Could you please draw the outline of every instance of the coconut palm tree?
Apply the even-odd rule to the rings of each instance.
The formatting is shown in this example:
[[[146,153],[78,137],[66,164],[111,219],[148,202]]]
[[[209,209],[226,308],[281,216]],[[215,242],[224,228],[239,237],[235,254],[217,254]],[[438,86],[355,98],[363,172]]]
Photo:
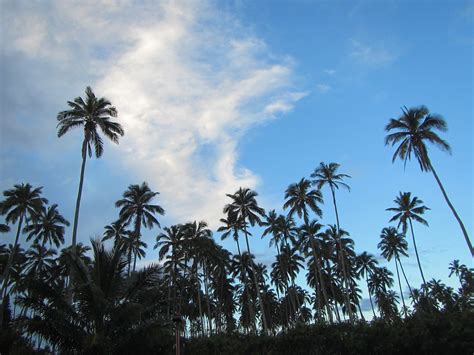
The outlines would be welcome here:
[[[25,219],[30,220],[34,219],[41,211],[43,204],[49,203],[47,199],[41,197],[42,187],[33,188],[29,183],[15,184],[14,188],[3,192],[4,198],[6,199],[0,202],[0,215],[6,215],[5,219],[6,223],[15,223],[18,221],[17,231],[13,247],[13,250],[8,259],[3,275],[2,297],[6,296],[10,268],[15,257],[15,252],[17,248],[22,225]],[[1,315],[0,317],[0,325],[1,323]]]
[[[300,229],[301,245],[300,243],[301,249],[305,255],[313,255],[314,276],[316,281],[317,293],[321,292],[326,306],[326,312],[331,324],[333,321],[333,315],[329,303],[329,299],[327,294],[325,282],[322,272],[322,257],[321,232],[322,225],[315,220],[311,221],[311,222],[303,224]],[[323,309],[319,309],[320,315]],[[321,298],[319,294],[317,298]]]
[[[318,217],[322,217],[322,211],[317,204],[324,204],[322,193],[318,190],[310,190],[311,184],[309,180],[302,178],[299,182],[290,185],[285,192],[285,202],[283,206],[284,209],[290,208],[288,215],[291,218],[296,213],[300,218],[303,217],[304,223],[309,224],[308,208],[314,212]]]
[[[398,227],[402,226],[403,234],[406,234],[409,223],[418,266],[423,280],[423,284],[426,284],[425,278],[423,272],[420,261],[414,234],[412,220],[416,221],[427,226],[428,226],[428,222],[420,216],[430,209],[423,205],[423,201],[419,199],[415,195],[412,199],[410,191],[403,193],[401,191],[394,201],[396,207],[388,208],[385,210],[395,212],[395,215],[388,221],[391,222],[398,221]]]
[[[248,240],[248,235],[246,223],[248,221],[252,227],[256,224],[261,225],[262,221],[261,218],[265,215],[265,211],[259,207],[256,199],[257,193],[247,188],[241,188],[233,194],[225,194],[232,199],[232,202],[224,207],[224,213],[230,216],[234,215],[236,219],[242,220],[243,226],[243,230],[246,242],[248,254],[251,254],[250,248]],[[251,263],[252,270],[254,277],[254,281],[262,315],[262,320],[264,332],[268,334],[268,328],[267,319],[264,312],[264,307],[260,292],[260,289],[257,281],[253,263]]]
[[[403,294],[397,262],[401,264],[400,259],[400,255],[408,256],[407,250],[408,246],[403,234],[399,233],[394,227],[387,227],[383,228],[380,236],[381,240],[378,245],[378,247],[381,251],[381,255],[389,262],[393,257],[396,265],[396,269],[400,292],[401,297],[404,309],[405,316],[406,318],[407,314],[406,307]]]
[[[52,249],[48,249],[38,243],[34,243],[31,247],[26,253],[26,257],[25,268],[24,272],[28,275],[39,278],[44,278],[52,269],[56,261],[55,257],[57,254],[56,250]]]
[[[41,243],[43,247],[47,242],[51,245],[55,245],[57,248],[64,243],[65,226],[69,226],[69,222],[61,215],[57,209],[57,205],[55,204],[47,208],[42,207],[38,215],[34,218],[33,223],[24,228],[24,232],[28,233],[27,242],[34,237],[34,243]]]
[[[349,185],[343,182],[343,179],[351,177],[346,174],[337,174],[336,172],[340,166],[340,165],[336,163],[332,163],[326,164],[321,162],[319,167],[315,169],[315,170],[310,176],[315,179],[311,182],[320,190],[325,185],[329,185],[332,195],[336,218],[337,227],[340,228],[339,218],[337,206],[336,201],[335,190],[341,186],[345,188],[350,191]]]
[[[120,219],[104,227],[104,231],[102,241],[103,242],[110,239],[114,239],[114,246],[119,245],[127,237],[131,234],[131,231],[127,230],[126,227],[126,223]]]
[[[96,158],[100,158],[103,153],[103,141],[98,131],[98,127],[105,136],[118,145],[119,137],[124,135],[124,131],[119,123],[112,121],[112,118],[117,117],[117,111],[106,98],[97,98],[90,87],[85,90],[86,98],[78,97],[73,100],[67,102],[70,108],[57,114],[58,126],[58,137],[61,137],[72,129],[78,127],[83,128],[84,136],[81,150],[82,160],[79,185],[73,226],[72,245],[76,246],[78,220],[84,177],[85,167],[87,155],[92,158],[92,150],[94,149]]]
[[[447,131],[447,125],[442,116],[435,114],[430,114],[428,108],[423,106],[412,108],[402,108],[402,115],[397,119],[391,118],[385,129],[388,132],[395,131],[385,136],[385,145],[394,145],[400,143],[394,153],[392,160],[393,163],[398,157],[406,163],[414,155],[418,162],[422,171],[432,172],[438,184],[447,203],[459,225],[472,256],[474,256],[474,249],[470,240],[466,229],[460,217],[449,199],[445,190],[433,166],[433,164],[428,154],[427,142],[433,144],[442,150],[451,153],[451,149],[448,143],[439,137],[435,130],[443,132]]]
[[[152,204],[152,200],[160,193],[151,191],[147,183],[145,181],[140,185],[129,185],[128,189],[123,194],[123,198],[119,200],[115,203],[115,206],[120,209],[119,215],[121,220],[127,225],[131,223],[134,225],[133,238],[140,239],[141,235],[141,226],[150,229],[155,225],[160,227],[160,223],[155,216],[157,214],[164,215],[165,211],[160,205]],[[131,262],[132,249],[129,249],[129,262]],[[134,254],[135,265],[137,254]]]
[[[373,273],[378,266],[378,262],[374,256],[365,251],[362,253],[356,256],[356,267],[357,275],[365,278],[368,287],[368,279],[369,275]],[[368,288],[369,293],[369,298],[374,317],[374,320],[376,317],[372,299],[372,294]]]

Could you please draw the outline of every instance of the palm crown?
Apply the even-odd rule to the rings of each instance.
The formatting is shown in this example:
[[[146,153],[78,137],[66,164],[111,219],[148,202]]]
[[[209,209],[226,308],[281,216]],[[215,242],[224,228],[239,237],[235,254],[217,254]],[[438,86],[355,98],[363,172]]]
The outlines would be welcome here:
[[[82,150],[83,158],[87,153],[92,157],[92,146],[94,146],[95,154],[98,159],[103,154],[103,142],[97,131],[98,126],[103,134],[113,142],[118,143],[119,136],[123,136],[124,132],[120,124],[110,119],[117,117],[117,111],[106,98],[97,98],[90,87],[87,87],[85,91],[86,95],[85,101],[81,96],[67,102],[71,109],[60,112],[57,117],[58,123],[58,138],[67,133],[70,129],[78,127],[83,127],[84,131],[84,138]]]
[[[449,152],[451,151],[449,144],[437,135],[433,130],[439,130],[443,132],[447,130],[447,125],[444,119],[440,115],[430,114],[428,108],[424,106],[413,108],[402,108],[403,115],[396,119],[391,118],[385,129],[387,132],[396,131],[385,136],[385,144],[394,146],[395,144],[400,143],[394,153],[392,160],[393,162],[398,157],[406,163],[410,159],[412,154],[416,157],[422,171],[432,171],[431,164],[428,154],[428,150],[425,143],[428,142],[434,144],[443,150]]]
[[[310,190],[311,184],[309,180],[303,178],[297,183],[291,184],[287,189],[285,193],[285,202],[283,208],[285,209],[290,208],[289,215],[291,217],[296,213],[300,218],[303,216],[305,223],[308,223],[308,206],[317,216],[322,217],[322,211],[317,204],[319,203],[323,204],[323,198],[321,192],[318,190]]]
[[[321,189],[324,185],[328,184],[332,189],[336,188],[337,189],[342,186],[350,190],[350,186],[342,181],[345,178],[350,178],[350,176],[346,174],[337,174],[336,172],[340,165],[341,164],[333,163],[326,164],[321,162],[319,167],[315,169],[315,170],[311,175],[312,178],[314,178],[313,183],[318,187],[316,188]]]
[[[407,222],[412,219],[424,225],[428,226],[428,222],[420,216],[426,211],[430,209],[423,205],[423,201],[415,196],[411,198],[411,192],[400,192],[394,201],[397,207],[388,208],[385,210],[395,212],[395,214],[390,220],[390,222],[399,221],[398,226],[402,226],[403,233],[406,233],[407,229]]]

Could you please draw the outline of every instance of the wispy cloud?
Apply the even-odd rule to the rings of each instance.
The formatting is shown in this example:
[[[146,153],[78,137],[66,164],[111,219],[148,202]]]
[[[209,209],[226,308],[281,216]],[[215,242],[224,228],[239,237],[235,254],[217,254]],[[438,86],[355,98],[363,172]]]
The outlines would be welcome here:
[[[316,87],[317,91],[321,94],[324,94],[330,91],[332,86],[325,84],[320,83],[322,84],[317,84]]]
[[[336,70],[332,69],[327,69],[323,70],[324,73],[328,75],[332,75],[331,76],[335,74],[336,72]]]
[[[165,1],[132,6],[128,1],[104,1],[100,6],[94,2],[57,2],[50,6],[22,7],[11,2],[16,16],[8,33],[11,43],[9,50],[28,57],[32,60],[52,61],[71,70],[69,81],[82,73],[88,80],[95,79],[94,89],[98,95],[108,97],[118,109],[120,121],[127,132],[114,152],[123,162],[124,173],[146,180],[161,193],[161,202],[173,220],[181,222],[194,219],[206,219],[213,228],[221,216],[222,207],[228,202],[225,194],[233,192],[241,186],[256,188],[260,181],[256,174],[239,164],[238,149],[240,138],[251,128],[292,110],[294,104],[307,94],[294,88],[292,80],[292,60],[274,55],[262,39],[256,37],[229,14],[220,12],[209,3],[197,1]],[[19,26],[28,21],[30,26]]]
[[[376,67],[384,66],[391,63],[396,59],[396,55],[394,53],[383,46],[373,45],[369,45],[352,39],[351,44],[351,57],[359,64]]]

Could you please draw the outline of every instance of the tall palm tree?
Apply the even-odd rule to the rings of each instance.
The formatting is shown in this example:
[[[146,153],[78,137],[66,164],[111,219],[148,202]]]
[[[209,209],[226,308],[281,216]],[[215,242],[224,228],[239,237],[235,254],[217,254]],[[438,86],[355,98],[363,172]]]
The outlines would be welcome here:
[[[96,158],[100,158],[103,153],[103,141],[97,129],[99,127],[103,134],[112,141],[118,144],[119,136],[124,136],[124,131],[119,123],[112,121],[112,118],[117,117],[117,111],[106,98],[97,98],[90,87],[85,90],[86,98],[78,97],[73,100],[67,102],[70,108],[57,114],[58,126],[58,137],[61,137],[72,129],[78,127],[83,128],[84,136],[81,152],[82,156],[82,160],[78,193],[76,202],[72,240],[72,245],[76,246],[77,230],[79,213],[83,184],[86,160],[87,156],[92,157],[92,149],[94,148]]]
[[[17,250],[22,224],[25,219],[34,219],[41,211],[43,204],[49,203],[47,199],[41,197],[42,187],[33,188],[29,183],[15,184],[14,188],[3,192],[5,199],[0,204],[0,215],[6,215],[5,219],[6,223],[15,223],[18,221],[17,231],[13,248],[13,250],[8,259],[7,264],[3,273],[3,283],[1,296],[4,297],[7,293],[7,288],[10,269],[11,266],[15,257],[15,251]],[[1,315],[0,317],[0,325],[1,323]]]
[[[356,269],[359,276],[365,277],[366,282],[368,287],[368,279],[369,275],[373,273],[378,266],[378,262],[376,258],[372,255],[364,251],[363,253],[359,254],[356,258]],[[372,299],[372,294],[368,288],[369,293],[369,298],[374,317],[374,320],[376,317]]]
[[[134,229],[133,238],[140,239],[141,235],[141,226],[151,229],[154,225],[160,227],[160,223],[155,216],[157,214],[164,215],[165,211],[160,205],[152,204],[152,200],[160,193],[151,191],[147,183],[144,182],[140,185],[130,185],[127,190],[123,193],[123,198],[117,201],[114,205],[118,208],[121,208],[119,214],[122,221],[127,225],[133,222]],[[129,253],[129,263],[131,260],[132,250],[130,248]],[[136,254],[134,253],[136,261]]]
[[[252,227],[256,224],[261,225],[262,221],[261,218],[265,215],[265,211],[260,207],[259,207],[256,199],[257,193],[247,188],[238,188],[240,189],[233,194],[225,194],[232,199],[232,202],[224,207],[224,214],[236,216],[234,218],[242,220],[243,230],[249,255],[251,255],[246,224],[247,220]],[[265,316],[265,312],[259,286],[257,281],[253,263],[251,263],[254,279],[255,286],[259,302],[262,315],[262,320],[264,332],[268,333],[267,317]]]
[[[449,199],[445,190],[434,168],[431,160],[428,154],[427,142],[433,144],[442,150],[450,153],[451,149],[448,143],[439,137],[435,130],[443,132],[447,131],[447,125],[442,116],[435,114],[430,114],[428,108],[423,106],[412,108],[402,108],[402,115],[397,119],[391,118],[385,129],[388,132],[395,131],[385,136],[385,145],[393,145],[400,143],[394,153],[392,160],[393,163],[398,156],[405,163],[410,160],[413,153],[418,162],[422,171],[432,172],[438,184],[447,203],[459,225],[472,256],[474,256],[474,249],[470,240],[466,229],[460,217]]]
[[[389,262],[393,257],[396,265],[396,269],[400,292],[401,297],[404,309],[405,317],[407,316],[406,307],[403,294],[400,278],[398,267],[398,263],[400,263],[400,255],[408,256],[407,250],[408,246],[403,234],[399,233],[394,227],[387,227],[383,228],[380,236],[381,240],[378,245],[378,247],[381,251],[382,256]]]
[[[401,193],[401,191],[394,201],[396,207],[388,208],[385,210],[395,212],[395,215],[388,221],[391,222],[398,221],[398,228],[401,224],[403,233],[406,234],[409,223],[412,236],[413,243],[417,259],[418,266],[423,280],[423,284],[426,284],[420,261],[414,234],[412,220],[416,221],[427,226],[428,226],[428,222],[420,216],[430,209],[423,205],[423,201],[419,199],[415,195],[412,199],[410,192]]]
[[[332,163],[326,164],[321,162],[319,167],[315,169],[315,170],[310,176],[315,179],[311,182],[320,190],[325,185],[329,185],[332,195],[336,218],[337,227],[340,228],[339,218],[337,206],[336,201],[335,190],[341,186],[345,188],[350,191],[349,185],[343,182],[343,178],[350,178],[350,176],[346,174],[337,174],[336,172],[340,165],[336,163]]]
[[[34,218],[33,223],[24,228],[24,232],[28,233],[27,242],[34,237],[34,243],[39,243],[40,241],[43,247],[47,243],[53,244],[57,247],[64,243],[65,226],[69,226],[69,222],[61,215],[57,209],[57,205],[55,204],[47,208],[42,207],[38,215]]]
[[[319,217],[322,217],[322,211],[317,204],[324,204],[321,192],[318,190],[310,190],[311,182],[303,177],[299,182],[290,185],[285,192],[285,202],[283,206],[284,209],[290,208],[288,215],[291,217],[296,213],[300,218],[303,217],[304,223],[309,224],[308,207]]]
[[[126,229],[126,223],[120,219],[110,224],[105,226],[102,240],[103,242],[107,240],[112,239],[114,240],[114,246],[118,245],[122,242],[123,242],[125,238],[129,236],[131,233],[130,231]]]
[[[328,164],[321,162],[319,168],[318,166],[310,176],[314,179],[312,183],[317,186],[318,189],[322,189],[323,185],[329,185],[331,191],[333,202],[336,218],[337,231],[340,231],[340,226],[339,215],[337,207],[335,191],[341,186],[345,188],[350,191],[349,185],[343,182],[343,179],[351,177],[346,174],[338,174],[337,171],[340,166],[339,164],[333,162]],[[354,319],[351,307],[350,306],[348,310],[351,323]],[[341,248],[341,245],[339,245],[340,250],[343,260],[345,257]],[[345,274],[347,274],[344,263],[343,263],[342,267]],[[348,281],[345,275],[346,288]]]

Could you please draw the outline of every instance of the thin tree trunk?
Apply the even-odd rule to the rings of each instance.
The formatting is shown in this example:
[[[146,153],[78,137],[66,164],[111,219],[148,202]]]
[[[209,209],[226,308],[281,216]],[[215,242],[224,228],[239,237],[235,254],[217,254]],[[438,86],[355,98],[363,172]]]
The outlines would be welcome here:
[[[419,256],[417,249],[416,241],[415,240],[413,228],[411,218],[408,218],[410,226],[412,237],[413,242],[417,260],[418,265],[423,282],[424,289],[426,286],[426,282],[422,269],[420,261]]]
[[[342,263],[342,267],[345,286],[346,290],[344,294],[346,305],[348,309],[349,318],[351,323],[354,321],[354,318],[349,297],[347,293],[349,290],[348,283],[348,279],[345,264],[344,258],[344,253],[340,239],[340,226],[338,213],[337,206],[334,189],[332,185],[330,185],[331,189],[336,218],[337,226],[337,239],[341,254],[340,257]]]
[[[19,238],[24,217],[24,213],[21,213],[17,229],[17,231],[14,244],[13,249],[10,255],[9,256],[8,261],[3,274],[3,279],[2,294],[1,292],[2,298],[2,305],[4,299],[7,294],[8,284],[11,266],[12,266],[15,256],[19,240]],[[3,316],[3,311],[2,314]]]
[[[244,231],[246,242],[247,248],[249,255],[249,260],[252,270],[256,289],[262,315],[263,326],[264,328],[264,332],[267,336],[268,332],[268,327],[263,303],[260,292],[260,286],[259,288],[257,277],[253,263],[251,259],[251,254],[248,239],[248,235],[247,230],[245,225],[244,223]],[[245,219],[244,222],[245,223]]]
[[[322,291],[322,292],[326,306],[327,313],[331,324],[333,323],[333,316],[329,306],[329,300],[328,298],[326,289],[325,284],[321,270],[321,265],[318,257],[316,251],[316,247],[314,241],[315,240],[311,240],[312,244],[314,258],[315,260],[316,272],[319,274],[320,284]]]
[[[240,258],[241,266],[241,282],[243,283],[244,289],[243,287],[243,292],[245,293],[247,289],[246,284],[247,286],[247,277],[246,272],[244,268],[242,256],[239,242],[237,237],[235,240],[237,245],[238,253]],[[257,333],[256,324],[256,318],[255,313],[251,300],[250,293],[248,296],[248,301],[249,315],[252,321],[252,326],[255,333],[256,334]]]
[[[328,275],[328,279],[331,293],[333,301],[334,301],[334,307],[336,311],[336,315],[338,322],[341,322],[341,319],[334,290],[334,288],[332,280],[331,271],[330,267],[329,260],[326,260],[326,271]]]
[[[206,300],[208,312],[208,319],[209,335],[210,333],[211,337],[213,332],[212,327],[211,310],[210,305],[208,288],[208,284],[207,267],[204,263],[202,263],[202,267],[204,276],[204,284],[206,296]]]
[[[74,220],[73,226],[72,245],[73,246],[75,246],[77,241],[77,232],[79,213],[81,199],[84,179],[85,166],[86,162],[87,154],[87,143],[85,139],[84,139],[82,147],[82,162],[81,166],[80,179],[76,204]]]
[[[412,290],[412,289],[409,283],[405,273],[400,259],[397,261],[399,261],[400,269],[401,267],[402,275],[403,275],[409,289],[410,294],[413,300],[414,300],[414,296]]]
[[[198,273],[196,268],[195,276],[197,284],[197,290],[198,304],[200,317],[201,331],[203,337],[204,335],[204,327],[203,316],[201,299],[200,292],[201,292],[200,287],[200,283]]]
[[[407,316],[406,307],[403,294],[400,277],[399,275],[398,264],[397,265],[398,256],[396,255],[394,259],[396,265],[396,269],[399,286],[400,290],[400,293],[403,305],[403,308],[404,312],[406,318]]]
[[[366,282],[369,295],[369,299],[370,301],[371,307],[374,317],[375,320],[376,318],[376,316],[374,308],[372,299],[370,290],[368,286],[368,275],[366,272]]]
[[[433,174],[438,184],[447,203],[457,221],[461,228],[463,235],[468,246],[468,248],[472,256],[474,257],[474,249],[471,242],[466,229],[462,221],[458,215],[454,207],[450,201],[444,188],[433,166],[430,161],[430,167]]]

